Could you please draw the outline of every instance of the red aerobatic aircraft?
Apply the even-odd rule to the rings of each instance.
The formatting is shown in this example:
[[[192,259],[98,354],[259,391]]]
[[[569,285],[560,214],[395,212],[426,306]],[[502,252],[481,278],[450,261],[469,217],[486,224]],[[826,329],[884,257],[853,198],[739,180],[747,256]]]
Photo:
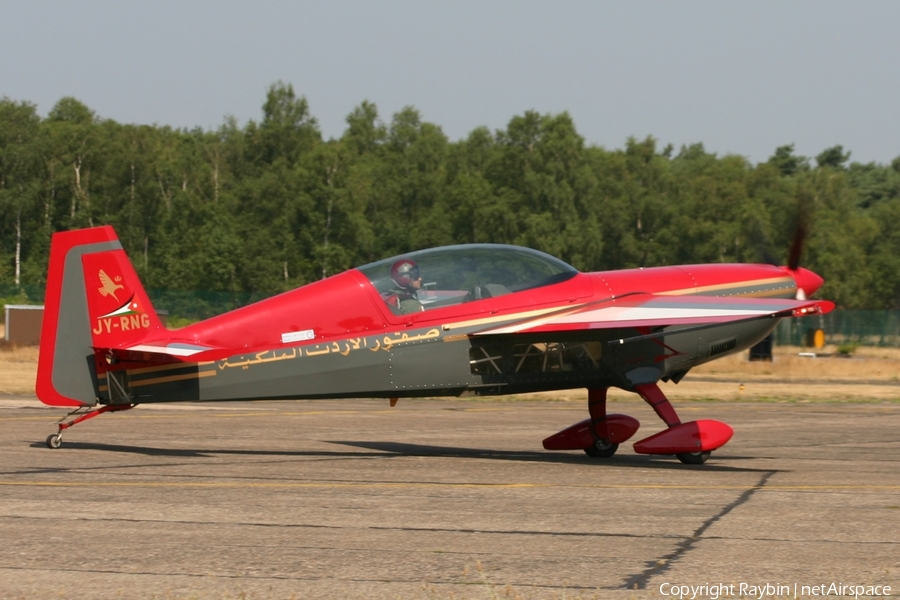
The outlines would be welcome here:
[[[682,422],[658,385],[660,381],[680,381],[692,367],[750,347],[766,337],[782,318],[825,313],[834,307],[832,302],[808,299],[824,282],[819,276],[793,263],[783,267],[758,264],[708,264],[583,273],[547,254],[522,247],[488,244],[462,245],[423,250],[375,262],[177,330],[163,327],[112,227],[107,226],[54,234],[52,242],[36,390],[43,403],[74,408],[47,440],[48,447],[59,448],[63,431],[87,418],[154,402],[346,398],[403,398],[432,396],[493,395],[586,387],[590,417],[544,440],[548,450],[583,450],[591,456],[608,457],[640,427],[636,418],[606,412],[606,389],[616,387],[639,394],[663,420],[667,428],[633,444],[637,453],[675,455],[684,463],[699,464],[733,436],[730,426],[712,419]]]

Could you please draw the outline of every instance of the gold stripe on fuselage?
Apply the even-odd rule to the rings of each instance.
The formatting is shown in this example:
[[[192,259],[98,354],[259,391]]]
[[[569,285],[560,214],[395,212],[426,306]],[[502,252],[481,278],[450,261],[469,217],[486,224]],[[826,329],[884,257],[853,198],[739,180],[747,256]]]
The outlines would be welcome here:
[[[763,297],[796,291],[796,282],[791,278],[786,276],[748,281],[744,281],[675,290],[657,292],[657,295],[706,295],[713,291],[718,296],[724,296],[735,295],[743,297]],[[750,288],[748,292],[743,292],[728,294],[727,290],[742,290]],[[783,284],[783,286],[754,290],[751,288],[759,288],[776,285]]]
[[[149,379],[145,379],[137,381],[130,381],[129,384],[131,388],[151,385],[155,385],[165,383],[208,377],[217,375],[216,370],[205,370],[179,375],[175,375],[164,377],[160,377]]]
[[[127,373],[130,375],[140,375],[149,373],[199,367],[214,364],[214,361],[203,361],[205,362],[191,363],[183,362],[162,364],[149,367],[144,367],[133,369],[127,369]],[[106,372],[97,375],[98,379],[106,379]]]

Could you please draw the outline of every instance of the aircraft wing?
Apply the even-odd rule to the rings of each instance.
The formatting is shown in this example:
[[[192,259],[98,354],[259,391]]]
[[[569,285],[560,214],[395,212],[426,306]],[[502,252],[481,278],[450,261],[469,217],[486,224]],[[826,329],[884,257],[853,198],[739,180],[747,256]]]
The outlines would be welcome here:
[[[515,333],[535,333],[632,327],[662,327],[674,325],[693,325],[700,326],[755,319],[799,316],[828,313],[835,307],[831,301],[700,296],[675,296],[638,293],[547,314],[508,325],[479,331],[474,335],[489,335]]]

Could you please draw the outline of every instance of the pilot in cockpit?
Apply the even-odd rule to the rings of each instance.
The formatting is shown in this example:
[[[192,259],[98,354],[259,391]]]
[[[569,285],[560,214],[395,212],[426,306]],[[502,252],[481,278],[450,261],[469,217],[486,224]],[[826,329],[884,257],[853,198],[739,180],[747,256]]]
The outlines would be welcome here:
[[[391,307],[394,312],[401,314],[409,314],[423,311],[424,307],[418,299],[417,294],[422,287],[422,280],[417,263],[409,259],[403,259],[394,263],[391,268],[390,275],[394,285],[386,299],[387,304]]]

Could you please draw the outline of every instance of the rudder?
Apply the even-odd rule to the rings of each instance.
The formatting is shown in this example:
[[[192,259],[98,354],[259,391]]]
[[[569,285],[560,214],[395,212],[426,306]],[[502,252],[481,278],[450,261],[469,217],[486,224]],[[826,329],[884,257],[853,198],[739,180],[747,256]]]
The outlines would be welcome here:
[[[163,328],[115,232],[110,226],[54,233],[51,245],[36,387],[37,396],[43,403],[55,406],[79,406],[96,404],[97,395],[98,349],[124,348],[137,343]]]

